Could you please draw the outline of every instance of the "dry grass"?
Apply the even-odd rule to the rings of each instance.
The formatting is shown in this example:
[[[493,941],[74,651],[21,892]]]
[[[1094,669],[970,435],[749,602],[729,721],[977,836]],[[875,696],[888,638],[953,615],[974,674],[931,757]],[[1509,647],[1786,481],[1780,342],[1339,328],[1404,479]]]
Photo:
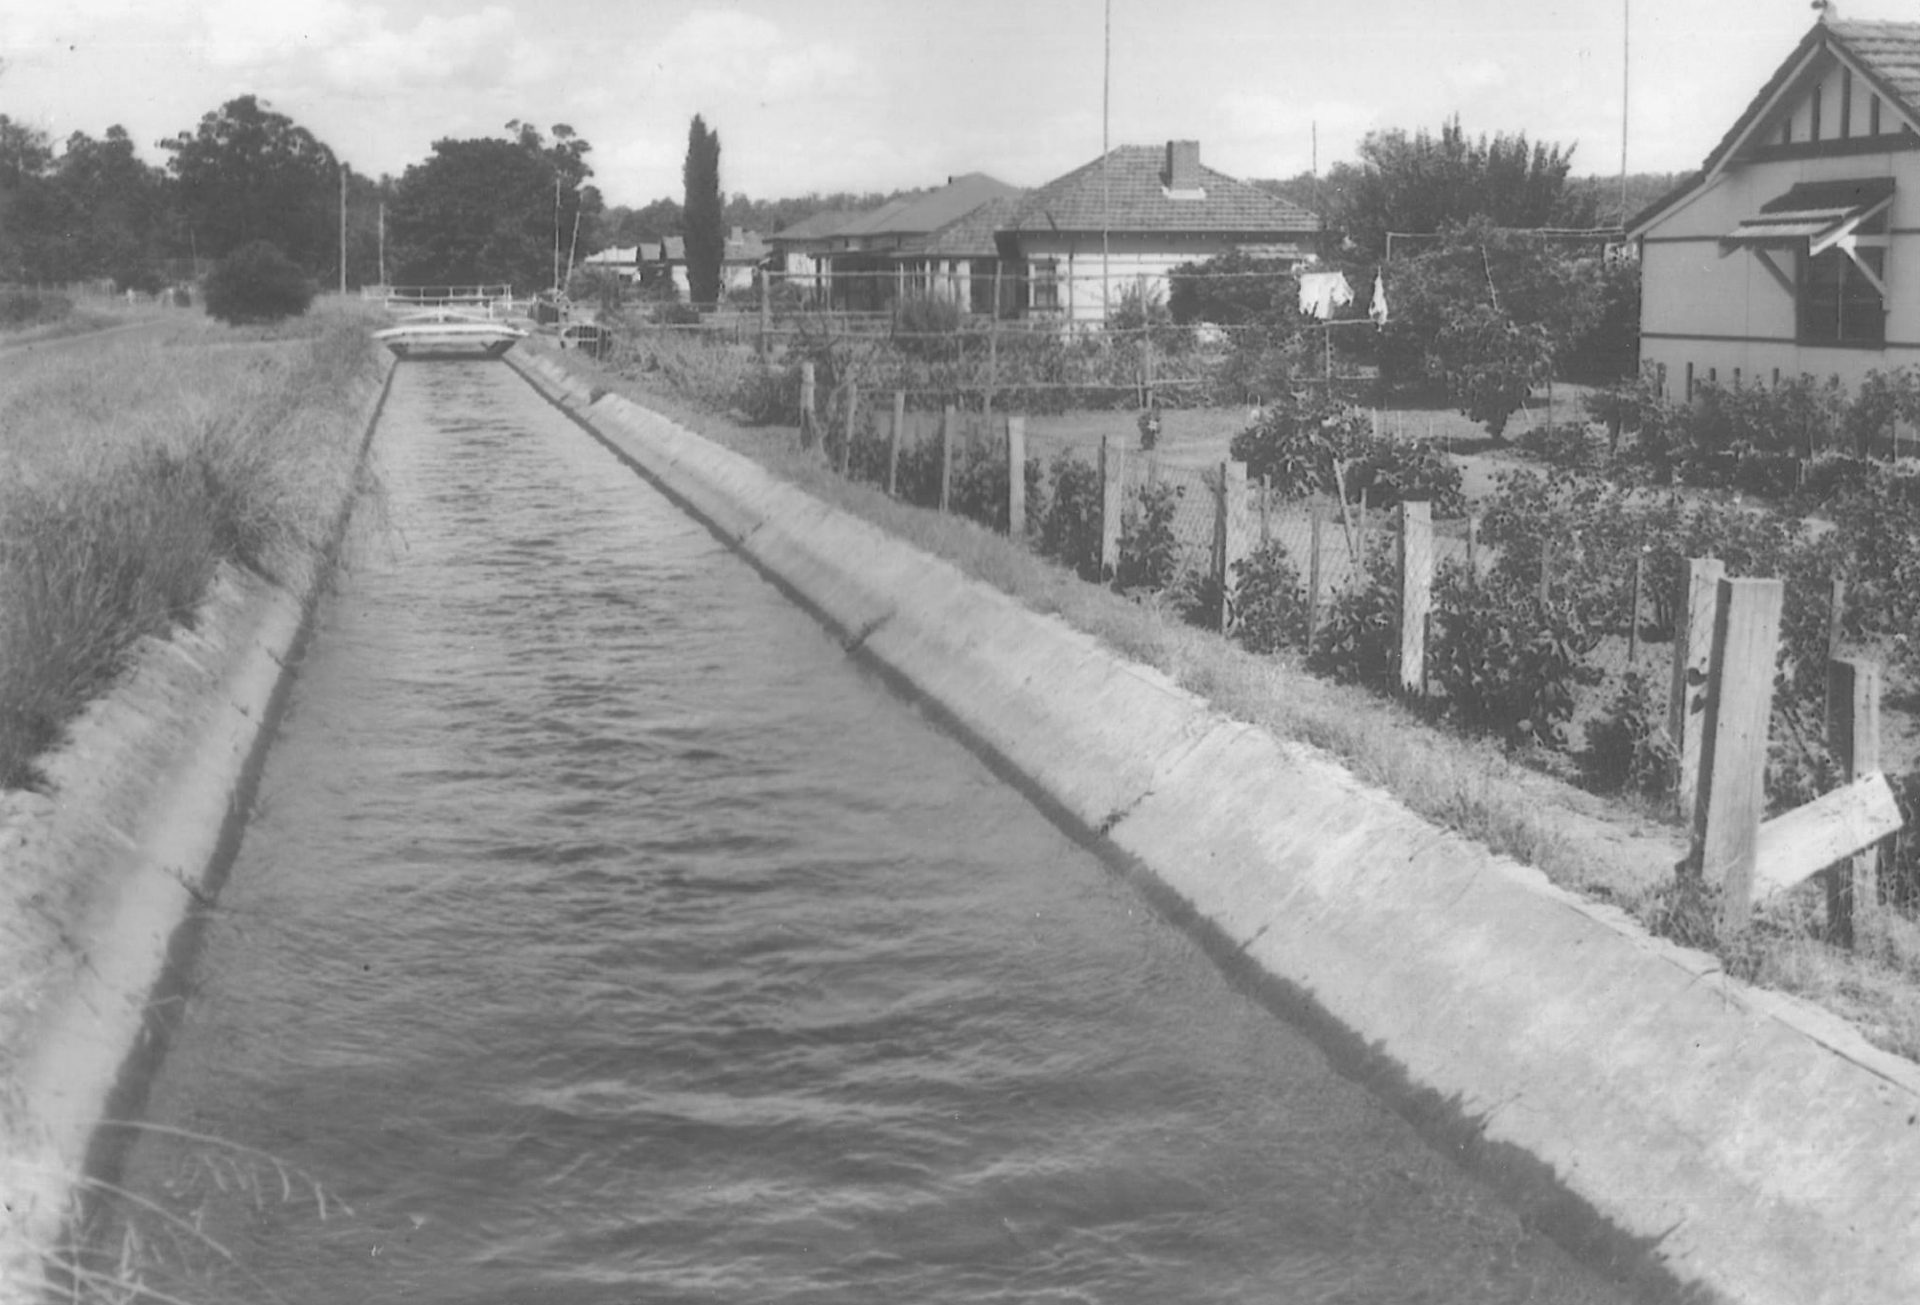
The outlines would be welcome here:
[[[316,545],[354,452],[345,409],[375,361],[361,322],[338,316],[308,325],[306,341],[235,350],[129,347],[102,354],[68,351],[30,357],[0,384],[0,788],[31,784],[33,758],[56,741],[65,722],[113,679],[134,641],[189,621],[217,565],[227,561],[272,577],[296,552]]]
[[[746,428],[664,391],[649,378],[614,375],[573,354],[562,354],[563,362],[607,389],[630,395],[718,443],[747,455],[816,496],[854,513],[1044,613],[1056,614],[1132,659],[1155,667],[1231,716],[1325,749],[1363,779],[1391,793],[1424,817],[1543,871],[1558,886],[1623,908],[1652,929],[1678,934],[1669,905],[1674,866],[1684,851],[1683,830],[1646,809],[1601,799],[1524,765],[1496,743],[1437,731],[1404,705],[1310,675],[1293,656],[1259,656],[1095,585],[968,521],[908,506],[870,486],[842,480],[812,451],[800,450],[793,427]],[[1803,997],[1851,1021],[1878,1047],[1920,1060],[1920,925],[1894,915],[1877,919],[1853,954],[1824,943],[1824,911],[1802,897],[1765,912],[1745,939],[1722,946],[1709,939],[1682,938],[1717,951],[1728,972],[1765,987]]]

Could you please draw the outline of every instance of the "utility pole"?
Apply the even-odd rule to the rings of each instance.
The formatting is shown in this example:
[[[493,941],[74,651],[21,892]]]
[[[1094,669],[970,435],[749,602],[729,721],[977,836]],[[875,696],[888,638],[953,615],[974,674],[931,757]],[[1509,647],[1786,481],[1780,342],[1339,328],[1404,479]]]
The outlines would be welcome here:
[[[340,168],[339,250],[340,254],[339,291],[343,297],[347,290],[347,214],[348,168],[343,163]]]
[[[1101,239],[1102,243],[1102,326],[1106,324],[1110,308],[1110,246],[1109,234],[1111,205],[1109,125],[1110,121],[1111,19],[1112,0],[1105,0],[1104,13],[1102,145],[1102,168],[1103,202]],[[1074,300],[1069,289],[1069,303]]]
[[[1628,97],[1630,77],[1630,0],[1622,0],[1623,28],[1622,99],[1622,136],[1620,170],[1620,222],[1624,229],[1629,217],[1628,210]]]

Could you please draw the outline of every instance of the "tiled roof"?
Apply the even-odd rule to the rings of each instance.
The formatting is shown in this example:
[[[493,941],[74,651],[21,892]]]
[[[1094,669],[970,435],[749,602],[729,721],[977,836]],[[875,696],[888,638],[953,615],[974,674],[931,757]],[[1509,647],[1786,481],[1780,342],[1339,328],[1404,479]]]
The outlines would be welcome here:
[[[859,211],[849,210],[837,210],[817,213],[794,223],[769,237],[770,242],[792,243],[825,238],[837,233],[841,227],[867,215]]]
[[[1920,116],[1920,23],[1834,20],[1816,23],[1781,64],[1709,154],[1701,169],[1685,178],[1671,190],[1637,214],[1625,225],[1629,234],[1638,231],[1694,189],[1719,168],[1757,120],[1772,107],[1811,51],[1828,42],[1843,50],[1865,69],[1878,91],[1893,101],[1896,111],[1911,119]]]
[[[967,258],[993,258],[998,254],[994,233],[1011,217],[1020,200],[1017,194],[991,199],[923,238],[905,245],[900,253],[912,257]]]
[[[972,173],[952,178],[945,186],[914,198],[896,202],[876,211],[860,224],[835,233],[839,235],[884,236],[914,236],[935,232],[965,216],[990,200],[1014,197],[1021,193],[1018,189],[982,173]]]
[[[1826,24],[1827,28],[1883,85],[1884,89],[1903,104],[1910,114],[1920,113],[1920,23],[1834,20]]]
[[[1037,232],[1183,232],[1190,231],[1309,235],[1319,231],[1319,219],[1300,206],[1205,166],[1199,168],[1204,198],[1174,198],[1162,183],[1167,154],[1163,146],[1119,146],[1107,155],[1106,177],[1099,158],[1029,193],[1002,230]]]
[[[722,262],[756,262],[764,258],[770,252],[770,248],[756,233],[748,232],[738,239],[730,235],[725,240]],[[669,263],[685,263],[685,239],[680,236],[665,237],[660,256]]]

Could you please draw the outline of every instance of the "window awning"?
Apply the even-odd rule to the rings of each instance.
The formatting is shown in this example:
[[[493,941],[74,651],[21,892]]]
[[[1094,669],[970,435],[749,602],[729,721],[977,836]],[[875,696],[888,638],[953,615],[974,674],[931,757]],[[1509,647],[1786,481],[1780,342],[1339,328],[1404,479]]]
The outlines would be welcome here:
[[[1819,254],[1850,237],[1864,221],[1885,211],[1891,204],[1895,189],[1892,177],[1875,177],[1866,179],[1802,183],[1762,206],[1759,215],[1744,220],[1720,240],[1724,251],[1742,247],[1758,249],[1800,247],[1803,241],[1811,254]]]

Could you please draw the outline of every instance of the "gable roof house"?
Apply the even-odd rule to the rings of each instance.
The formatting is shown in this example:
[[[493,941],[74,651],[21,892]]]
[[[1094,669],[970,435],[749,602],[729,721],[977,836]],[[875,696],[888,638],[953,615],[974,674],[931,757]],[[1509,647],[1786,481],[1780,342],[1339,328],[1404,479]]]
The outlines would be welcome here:
[[[771,248],[757,233],[735,226],[724,238],[720,276],[720,289],[723,295],[729,291],[753,287],[759,269],[772,252]],[[661,274],[670,279],[682,297],[691,295],[684,236],[669,236],[658,246]]]
[[[1128,292],[1143,285],[1165,303],[1170,269],[1241,248],[1297,267],[1315,261],[1320,224],[1315,215],[1289,201],[1201,164],[1199,141],[1174,140],[1163,146],[1123,146],[1029,193],[997,233],[1001,253],[1025,264],[1024,313],[1055,316],[1075,325],[1104,323],[1109,305],[1117,306]]]
[[[1627,234],[1640,248],[1642,273],[1641,358],[1658,369],[1669,397],[1690,398],[1700,382],[1769,384],[1801,374],[1853,384],[1870,371],[1920,362],[1920,23],[1845,21],[1823,15],[1707,156],[1701,169],[1630,222]]]
[[[970,241],[981,248],[970,255],[940,248],[942,237],[973,229],[968,223],[985,205],[1019,196],[1020,190],[981,172],[950,177],[946,185],[918,196],[894,200],[836,226],[816,237],[825,248],[816,254],[826,286],[826,297],[832,307],[857,311],[882,310],[917,284],[931,290],[935,281],[928,268],[936,263],[950,288],[972,281],[978,261],[998,258],[990,239]]]

